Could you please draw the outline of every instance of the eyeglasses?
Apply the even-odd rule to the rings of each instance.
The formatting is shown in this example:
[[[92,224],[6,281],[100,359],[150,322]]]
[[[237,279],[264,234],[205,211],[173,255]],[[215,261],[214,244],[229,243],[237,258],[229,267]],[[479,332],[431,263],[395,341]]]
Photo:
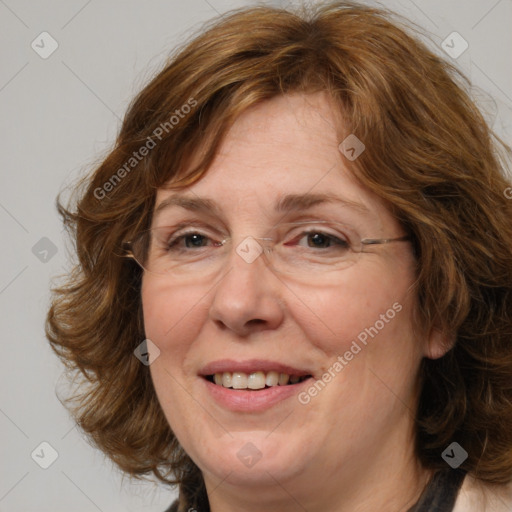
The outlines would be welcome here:
[[[177,279],[192,281],[204,279],[220,271],[229,257],[234,257],[232,250],[234,245],[236,256],[241,258],[248,264],[253,264],[263,258],[267,265],[278,273],[308,280],[312,279],[326,281],[332,279],[334,273],[348,268],[356,263],[363,253],[371,253],[374,246],[410,240],[408,236],[393,238],[361,238],[352,227],[339,223],[326,221],[307,221],[305,222],[282,223],[275,226],[272,230],[273,237],[265,238],[245,237],[235,246],[232,237],[225,237],[215,229],[196,225],[181,225],[173,227],[157,227],[142,232],[132,241],[126,243],[127,251],[125,255],[134,259],[146,271],[154,274],[170,276]]]

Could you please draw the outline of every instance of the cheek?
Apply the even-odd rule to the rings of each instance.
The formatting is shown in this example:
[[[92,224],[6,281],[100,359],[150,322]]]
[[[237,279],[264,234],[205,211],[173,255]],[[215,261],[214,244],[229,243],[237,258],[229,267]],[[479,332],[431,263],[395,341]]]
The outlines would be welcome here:
[[[192,396],[194,392],[191,380],[187,380],[190,373],[190,365],[188,361],[191,346],[198,338],[207,310],[201,300],[205,293],[196,293],[189,287],[175,288],[161,280],[150,277],[143,280],[141,292],[142,298],[145,333],[146,337],[155,343],[160,351],[159,357],[150,365],[151,378],[162,409],[175,435],[193,451],[193,443],[188,439],[196,439],[201,437],[200,423],[193,419],[198,411],[190,407]]]
[[[311,385],[299,398],[300,403],[308,405],[311,414],[321,415],[327,413],[328,421],[339,426],[351,440],[361,440],[361,433],[377,428],[390,421],[391,416],[403,413],[403,404],[414,399],[416,375],[421,357],[421,348],[413,333],[412,316],[415,305],[415,295],[410,289],[413,282],[413,275],[396,272],[384,278],[382,272],[363,272],[346,277],[341,285],[300,296],[303,304],[299,310],[299,300],[294,316],[309,342],[316,347],[322,361],[322,375],[317,386]],[[337,418],[332,418],[329,411],[338,410],[340,404],[344,404],[343,410]],[[304,422],[304,429],[310,419],[309,415]]]
[[[384,350],[389,343],[396,348],[401,344],[410,342],[412,333],[411,317],[415,303],[414,294],[410,290],[413,280],[413,272],[385,271],[381,268],[368,268],[364,271],[346,275],[336,286],[304,290],[297,288],[293,289],[295,309],[293,316],[304,332],[309,340],[330,357],[335,357],[350,349],[354,340],[363,347],[378,339]]]
[[[159,348],[164,360],[171,352],[173,357],[168,361],[174,364],[180,364],[187,348],[193,340],[197,337],[207,311],[201,301],[205,291],[195,290],[191,287],[174,288],[164,281],[150,276],[143,279],[141,292],[142,297],[144,324],[146,337],[153,341]]]

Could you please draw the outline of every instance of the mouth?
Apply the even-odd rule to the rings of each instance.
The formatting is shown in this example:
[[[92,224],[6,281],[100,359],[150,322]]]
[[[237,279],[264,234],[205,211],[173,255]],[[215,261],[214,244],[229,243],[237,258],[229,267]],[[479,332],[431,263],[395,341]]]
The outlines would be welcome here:
[[[279,372],[274,370],[267,371],[257,370],[249,373],[240,371],[228,371],[218,372],[203,376],[209,382],[221,387],[235,390],[246,391],[257,391],[275,387],[292,386],[303,382],[313,377],[309,374],[300,374]]]
[[[233,401],[233,405],[262,403],[259,405],[275,403],[279,398],[285,398],[296,394],[300,387],[307,385],[306,381],[313,379],[313,372],[307,366],[299,365],[292,366],[283,364],[279,362],[263,359],[253,359],[242,361],[237,361],[229,359],[223,359],[212,362],[203,367],[199,373],[200,376],[214,396],[225,402]]]
[[[199,377],[205,385],[204,390],[208,397],[213,399],[215,403],[224,409],[237,413],[261,413],[283,404],[290,404],[286,407],[293,406],[293,399],[314,375],[310,368],[301,365],[290,366],[274,361],[259,359],[240,361],[225,359],[212,362],[203,367],[199,373]]]

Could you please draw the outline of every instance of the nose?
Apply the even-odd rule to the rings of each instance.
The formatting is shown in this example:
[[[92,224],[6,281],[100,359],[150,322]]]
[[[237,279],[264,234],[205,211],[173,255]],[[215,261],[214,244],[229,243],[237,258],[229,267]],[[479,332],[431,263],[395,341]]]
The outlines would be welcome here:
[[[282,293],[284,285],[268,267],[262,254],[253,261],[247,260],[235,251],[232,256],[228,267],[220,280],[214,288],[209,314],[211,319],[222,329],[228,329],[240,336],[244,337],[253,332],[276,329],[280,326],[284,318],[284,304]]]

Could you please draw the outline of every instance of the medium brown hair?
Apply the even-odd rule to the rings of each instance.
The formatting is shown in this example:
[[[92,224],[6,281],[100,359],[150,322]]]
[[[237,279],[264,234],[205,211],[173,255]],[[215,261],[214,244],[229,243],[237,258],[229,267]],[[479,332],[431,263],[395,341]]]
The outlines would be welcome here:
[[[188,186],[206,173],[225,135],[235,119],[249,107],[281,94],[328,91],[343,120],[339,140],[353,132],[367,148],[355,162],[346,162],[359,181],[384,199],[412,236],[418,264],[418,313],[424,326],[451,334],[455,346],[438,360],[423,359],[421,370],[421,392],[416,417],[417,456],[423,465],[434,470],[447,467],[440,453],[455,440],[469,453],[462,468],[488,483],[506,483],[512,479],[512,204],[504,195],[510,184],[504,172],[511,152],[491,131],[466,91],[468,83],[456,68],[434,54],[387,11],[345,2],[334,2],[295,12],[263,7],[238,10],[216,21],[173,55],[166,67],[144,88],[129,108],[113,150],[86,181],[75,208],[58,207],[76,243],[77,264],[63,285],[56,289],[47,322],[47,335],[53,347],[71,371],[84,377],[70,405],[78,424],[121,469],[134,477],[152,473],[167,483],[181,482],[181,491],[202,487],[201,473],[180,447],[159,405],[148,370],[132,353],[144,337],[140,292],[141,270],[134,262],[123,257],[123,242],[150,225],[156,190],[170,182],[175,186]],[[156,145],[135,163],[130,160],[151,139]],[[190,158],[199,156],[199,163],[191,168]]]

